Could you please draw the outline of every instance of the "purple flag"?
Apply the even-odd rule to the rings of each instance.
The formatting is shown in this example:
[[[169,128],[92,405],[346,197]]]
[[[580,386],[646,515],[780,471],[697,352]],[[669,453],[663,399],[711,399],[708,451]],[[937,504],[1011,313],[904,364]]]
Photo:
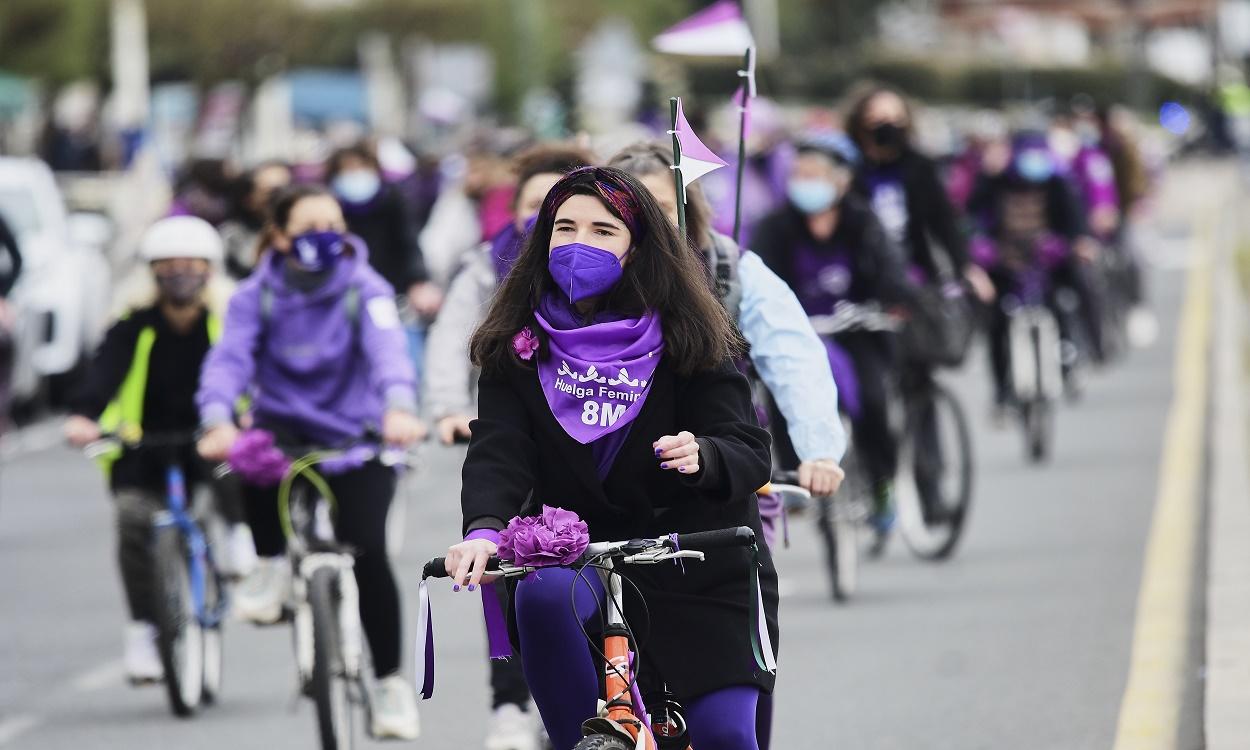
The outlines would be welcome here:
[[[653,39],[653,45],[658,51],[670,54],[697,56],[738,56],[748,47],[754,47],[753,37],[736,0],[722,0],[671,27]]]

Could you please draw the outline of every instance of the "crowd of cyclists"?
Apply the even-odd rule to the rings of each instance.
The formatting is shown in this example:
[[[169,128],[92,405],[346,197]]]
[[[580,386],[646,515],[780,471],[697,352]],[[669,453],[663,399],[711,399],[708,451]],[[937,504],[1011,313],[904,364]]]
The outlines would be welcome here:
[[[80,447],[125,430],[199,435],[183,456],[190,476],[213,491],[229,530],[223,551],[239,581],[231,603],[235,616],[261,624],[279,621],[292,584],[272,483],[215,480],[205,466],[236,459],[248,433],[263,429],[290,446],[338,446],[367,437],[403,447],[426,438],[469,445],[463,473],[463,538],[446,552],[455,586],[498,600],[522,658],[486,661],[492,689],[487,750],[528,750],[540,746],[531,701],[555,750],[572,749],[600,697],[594,663],[573,652],[604,594],[593,586],[570,613],[568,579],[551,573],[508,586],[490,584],[485,569],[512,517],[540,514],[546,504],[577,512],[596,541],[738,526],[767,530],[755,495],[776,468],[797,470],[800,484],[818,496],[838,491],[847,450],[855,450],[870,490],[875,549],[883,548],[894,526],[898,441],[889,401],[966,357],[974,331],[986,334],[996,418],[1013,407],[1005,301],[1038,279],[1061,327],[1066,390],[1075,398],[1083,366],[1099,367],[1153,334],[1132,225],[1150,194],[1151,175],[1125,113],[1081,98],[1045,115],[981,115],[965,128],[960,149],[935,160],[917,145],[917,115],[901,91],[875,85],[855,91],[841,116],[761,127],[747,152],[742,236],[733,240],[732,168],[686,191],[686,236],[680,236],[672,147],[663,135],[604,154],[588,139],[539,143],[511,131],[481,138],[440,170],[424,164],[397,171],[372,141],[347,145],[319,165],[258,164],[238,175],[221,162],[191,165],[169,212],[144,235],[124,314],[110,329],[73,401],[65,435]],[[778,644],[776,576],[767,543],[758,560],[710,554],[706,566],[633,577],[662,631],[648,645],[669,666],[663,688],[683,704],[695,747],[745,750],[767,747],[774,675],[751,660],[745,569],[758,564],[761,624]],[[387,551],[386,518],[397,485],[394,470],[370,461],[327,471],[335,495],[346,497],[334,520],[337,534],[355,550],[361,616],[377,678],[372,731],[381,738],[412,739],[419,734],[416,693],[401,675],[401,595]],[[162,508],[163,466],[125,447],[106,462],[118,527],[118,558],[129,610],[124,665],[135,683],[162,679],[150,609],[150,519]],[[944,327],[926,339],[947,342],[940,355],[886,330],[817,335],[808,318],[830,314],[846,303],[877,306],[907,322]],[[592,382],[598,366],[618,390],[574,388],[562,378]],[[940,523],[942,508],[921,488],[926,520]],[[917,442],[923,452],[938,436],[922,423]]]

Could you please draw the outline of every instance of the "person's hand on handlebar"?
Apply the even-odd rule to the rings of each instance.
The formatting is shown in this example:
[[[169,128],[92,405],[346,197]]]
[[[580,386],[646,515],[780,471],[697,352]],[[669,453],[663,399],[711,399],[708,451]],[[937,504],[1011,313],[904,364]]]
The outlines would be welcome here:
[[[200,456],[208,461],[215,462],[225,461],[239,434],[238,429],[232,423],[222,423],[210,428],[202,435],[197,444],[197,450]]]
[[[78,448],[82,448],[100,439],[101,435],[100,427],[96,421],[80,415],[72,415],[66,421],[63,428],[64,435],[70,444]]]
[[[799,478],[799,485],[810,492],[815,496],[822,497],[836,493],[845,477],[845,473],[834,459],[817,459],[802,462],[798,468]]]
[[[445,570],[453,578],[453,591],[459,591],[461,586],[467,586],[471,592],[481,583],[488,583],[496,579],[497,575],[485,575],[484,572],[490,558],[497,553],[498,546],[492,541],[485,539],[470,539],[450,547],[445,558]]]
[[[460,440],[468,440],[471,436],[470,424],[471,417],[460,414],[451,414],[440,419],[437,424],[437,433],[440,440],[444,445],[451,445]]]
[[[427,435],[427,429],[418,417],[408,411],[393,409],[386,412],[383,419],[382,436],[385,443],[389,445],[402,446],[407,446],[420,441]]]

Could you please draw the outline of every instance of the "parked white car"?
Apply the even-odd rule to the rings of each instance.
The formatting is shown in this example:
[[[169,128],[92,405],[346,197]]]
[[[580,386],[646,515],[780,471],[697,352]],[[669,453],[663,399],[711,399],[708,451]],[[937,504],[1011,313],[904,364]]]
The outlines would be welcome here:
[[[69,214],[50,168],[37,158],[1,157],[0,162],[0,210],[16,236],[23,259],[23,271],[10,297],[17,314],[15,337],[16,352],[12,381],[12,395],[16,404],[35,402],[45,397],[83,362],[100,340],[107,326],[111,275],[105,248],[113,232],[109,220],[94,214]]]

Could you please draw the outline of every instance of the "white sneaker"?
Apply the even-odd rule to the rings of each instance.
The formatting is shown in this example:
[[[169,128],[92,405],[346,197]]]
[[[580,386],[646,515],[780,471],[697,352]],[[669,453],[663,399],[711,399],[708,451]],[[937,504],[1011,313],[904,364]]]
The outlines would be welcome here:
[[[144,622],[132,622],[126,626],[124,649],[124,667],[128,680],[135,685],[159,682],[163,680],[164,673],[157,646],[157,632],[154,625]]]
[[[412,740],[417,738],[420,733],[419,718],[414,689],[402,676],[392,675],[379,681],[374,693],[372,708],[372,733],[375,739],[391,739]]]
[[[254,568],[234,590],[232,602],[233,611],[237,618],[259,624],[273,624],[281,619],[284,605],[289,599],[291,580],[290,562],[284,557],[259,558]]]
[[[505,704],[495,709],[489,724],[484,745],[485,750],[539,750],[538,732],[530,716],[521,707],[514,704]]]
[[[227,530],[220,546],[221,554],[219,560],[219,567],[222,573],[231,577],[241,578],[249,575],[255,568],[258,560],[250,528],[244,523],[239,523],[230,526]]]

